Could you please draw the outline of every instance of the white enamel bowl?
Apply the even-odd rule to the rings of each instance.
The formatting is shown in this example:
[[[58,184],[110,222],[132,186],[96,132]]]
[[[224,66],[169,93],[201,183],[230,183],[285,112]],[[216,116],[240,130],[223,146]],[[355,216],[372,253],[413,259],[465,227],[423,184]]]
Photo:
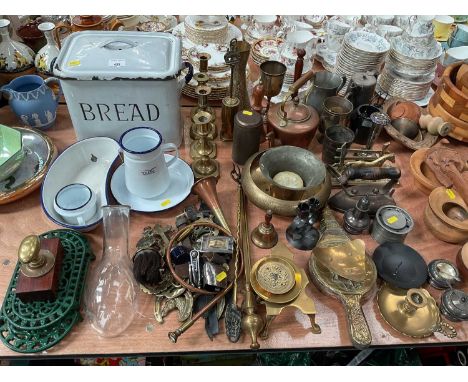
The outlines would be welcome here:
[[[105,137],[94,137],[79,141],[64,150],[51,166],[45,177],[41,190],[41,201],[42,207],[47,217],[55,223],[61,226],[82,231],[90,231],[96,228],[102,222],[102,214],[101,207],[108,204],[108,197],[106,187],[110,174],[110,170],[113,163],[119,154],[119,145],[115,140]],[[80,183],[89,187],[96,196],[97,200],[97,210],[95,215],[88,220],[82,225],[73,225],[69,224],[55,211],[54,204],[55,197],[62,188],[73,183]]]

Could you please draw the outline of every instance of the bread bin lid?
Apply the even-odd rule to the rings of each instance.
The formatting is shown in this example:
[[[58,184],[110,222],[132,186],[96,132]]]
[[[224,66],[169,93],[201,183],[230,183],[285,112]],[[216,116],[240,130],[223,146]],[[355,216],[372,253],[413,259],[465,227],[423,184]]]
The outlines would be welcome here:
[[[152,32],[117,31],[83,31],[73,33],[65,39],[63,46],[54,66],[54,75],[63,79],[90,80],[137,79],[157,79],[162,80],[175,78],[181,70],[181,44],[180,39],[168,33]]]

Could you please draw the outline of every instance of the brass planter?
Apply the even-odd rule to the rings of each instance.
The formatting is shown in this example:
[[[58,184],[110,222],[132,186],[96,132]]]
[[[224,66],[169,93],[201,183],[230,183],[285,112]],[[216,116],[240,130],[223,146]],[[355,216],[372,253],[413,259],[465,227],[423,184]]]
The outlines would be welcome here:
[[[270,209],[275,214],[283,216],[295,216],[297,206],[301,201],[305,201],[313,197],[317,198],[320,202],[322,208],[325,206],[331,191],[331,178],[327,171],[323,182],[317,186],[305,190],[303,194],[296,200],[287,199],[282,199],[272,196],[271,183],[262,173],[259,164],[260,157],[266,150],[252,155],[247,161],[243,168],[242,175],[242,185],[245,193],[250,201],[258,207],[264,210]]]

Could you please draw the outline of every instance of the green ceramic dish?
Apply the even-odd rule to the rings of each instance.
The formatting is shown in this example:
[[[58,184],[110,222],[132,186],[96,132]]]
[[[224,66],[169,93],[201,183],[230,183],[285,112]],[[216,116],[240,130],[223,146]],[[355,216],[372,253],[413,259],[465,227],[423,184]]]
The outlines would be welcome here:
[[[24,158],[24,152],[22,142],[22,135],[20,131],[0,124],[0,181],[1,181],[7,178],[16,171],[21,164]]]

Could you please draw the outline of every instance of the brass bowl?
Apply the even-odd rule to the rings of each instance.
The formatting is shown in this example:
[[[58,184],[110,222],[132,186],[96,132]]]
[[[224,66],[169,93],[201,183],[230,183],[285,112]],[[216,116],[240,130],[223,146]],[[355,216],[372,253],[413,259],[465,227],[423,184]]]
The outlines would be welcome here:
[[[282,199],[272,196],[271,186],[271,182],[263,175],[259,165],[260,158],[266,150],[253,154],[248,160],[243,167],[242,176],[242,183],[245,194],[252,203],[263,210],[271,209],[273,213],[282,216],[295,216],[297,206],[300,202],[305,201],[313,197],[317,198],[320,202],[320,206],[324,207],[330,195],[331,189],[331,178],[327,171],[323,180],[317,187],[313,187],[304,192],[300,199],[294,200],[290,200]]]
[[[465,243],[468,239],[468,208],[464,201],[455,191],[446,189],[445,187],[438,187],[431,192],[428,204],[425,209],[424,214],[424,222],[434,236],[443,241],[451,243]]]
[[[271,148],[262,154],[259,159],[259,166],[263,176],[267,179],[270,184],[270,195],[276,198],[284,200],[301,200],[305,194],[318,191],[322,184],[326,174],[326,168],[322,161],[309,151],[302,148],[291,146],[281,146],[279,147]],[[298,188],[293,188],[282,185],[278,183],[273,179],[276,174],[285,171],[290,171],[296,174],[303,180],[304,187]]]

